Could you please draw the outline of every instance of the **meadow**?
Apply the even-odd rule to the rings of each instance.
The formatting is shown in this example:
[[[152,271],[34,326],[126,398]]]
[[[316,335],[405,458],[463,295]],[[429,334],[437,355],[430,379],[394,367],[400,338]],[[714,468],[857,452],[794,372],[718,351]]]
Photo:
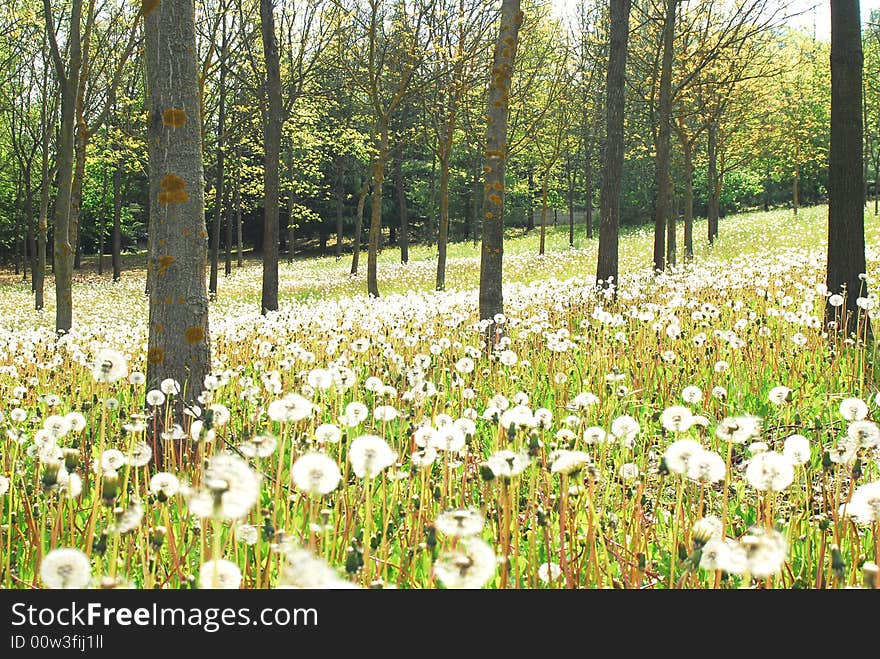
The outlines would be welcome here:
[[[877,588],[880,557],[880,404],[876,347],[827,332],[825,276],[827,206],[723,217],[717,244],[704,244],[705,222],[695,222],[695,260],[656,276],[650,269],[651,228],[630,231],[621,236],[621,279],[616,300],[594,286],[597,242],[580,236],[569,249],[567,227],[549,228],[546,256],[537,256],[537,234],[510,233],[505,243],[503,338],[487,349],[476,307],[480,249],[467,242],[450,246],[446,292],[434,292],[435,255],[429,246],[415,246],[405,266],[392,246],[379,254],[379,298],[366,298],[365,275],[349,277],[350,258],[322,257],[280,264],[280,311],[260,315],[260,266],[251,260],[221,280],[209,313],[213,371],[185,422],[172,428],[169,415],[179,383],[146,381],[147,302],[143,269],[127,269],[118,284],[85,272],[74,279],[74,329],[60,339],[55,336],[51,279],[44,311],[34,313],[29,285],[3,273],[0,294],[0,580],[2,588],[656,588]],[[859,302],[877,327],[880,222],[866,213],[869,294]],[[161,418],[170,429],[158,439],[148,429]]]

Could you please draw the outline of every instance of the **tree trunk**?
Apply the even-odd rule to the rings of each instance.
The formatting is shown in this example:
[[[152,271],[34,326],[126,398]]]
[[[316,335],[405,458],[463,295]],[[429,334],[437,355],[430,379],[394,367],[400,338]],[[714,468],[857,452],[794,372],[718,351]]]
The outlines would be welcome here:
[[[53,269],[55,276],[56,306],[56,333],[66,333],[72,328],[72,288],[73,254],[70,216],[75,154],[76,111],[82,53],[80,39],[80,26],[82,14],[82,0],[72,0],[68,35],[69,51],[68,65],[65,69],[54,41],[54,28],[51,24],[51,8],[48,0],[43,0],[44,10],[61,96],[61,113],[56,155],[58,184],[53,221]]]
[[[866,272],[864,225],[864,187],[862,179],[863,131],[861,110],[863,55],[861,43],[859,3],[845,0],[831,0],[831,136],[829,158],[829,196],[827,286],[830,293],[842,293],[845,298],[845,307],[836,308],[826,304],[826,321],[838,320],[838,329],[849,335],[854,332],[867,337],[871,331],[867,312],[858,313],[857,297],[868,297],[867,284],[861,278]],[[844,308],[847,313],[840,319],[839,314]]]
[[[243,232],[242,211],[240,191],[237,184],[234,191],[234,199],[236,218],[236,235],[237,257],[237,266],[242,268],[243,262]]]
[[[101,214],[101,219],[99,225],[98,269],[98,274],[103,275],[104,250],[106,226],[107,202],[108,184],[106,166],[102,170],[102,191]]]
[[[770,187],[772,183],[771,173],[769,161],[766,169],[763,193],[763,208],[765,212],[770,211]]]
[[[32,276],[35,299],[35,310],[41,310],[44,306],[44,291],[46,267],[46,256],[48,236],[48,216],[50,196],[51,178],[49,163],[49,139],[44,139],[41,148],[42,152],[41,175],[40,202],[36,234],[37,247],[36,251],[37,263]]]
[[[221,39],[219,65],[217,144],[217,166],[215,190],[215,217],[213,231],[211,237],[210,271],[209,280],[209,299],[216,299],[218,290],[218,280],[220,235],[223,215],[225,208],[225,167],[226,93],[226,75],[228,51],[228,46],[226,32],[226,21],[224,15],[221,19]]]
[[[261,309],[262,315],[278,309],[278,264],[279,242],[279,166],[281,137],[283,118],[279,53],[275,35],[274,18],[273,14],[274,4],[272,0],[260,0],[260,6],[262,41],[266,72],[266,85],[268,100],[264,125],[264,202],[263,269]]]
[[[354,232],[353,239],[353,256],[350,274],[354,276],[358,275],[359,260],[362,238],[362,223],[366,198],[370,187],[370,172],[363,182],[359,196],[356,211]]]
[[[337,159],[337,172],[335,189],[336,213],[336,242],[334,252],[337,261],[341,259],[342,252],[343,232],[344,194],[344,185],[345,163],[345,159],[341,157]]]
[[[436,278],[436,290],[440,291],[445,290],[445,278],[449,223],[449,147],[443,147],[440,156],[440,210],[438,240],[438,260]]]
[[[194,13],[192,0],[163,0],[146,14],[144,23],[146,80],[148,92],[148,140],[151,229],[154,233],[149,267],[155,273],[150,293],[147,363],[147,389],[156,388],[163,379],[172,378],[180,384],[181,392],[174,400],[174,420],[183,425],[183,407],[196,401],[202,390],[205,376],[210,370],[208,302],[205,278],[207,255],[202,154],[202,133]],[[162,468],[161,451],[157,456],[157,468]]]
[[[482,203],[482,191],[481,184],[482,162],[476,159],[473,169],[472,178],[471,231],[471,237],[475,248],[480,238],[480,214]]]
[[[716,181],[718,177],[717,170],[717,124],[713,121],[709,123],[708,134],[708,169],[707,182],[708,188],[707,192],[708,202],[708,243],[713,246],[718,234],[719,208],[719,201],[716,193],[717,187]]]
[[[656,161],[656,177],[657,193],[654,238],[653,267],[655,271],[665,270],[667,253],[664,242],[668,223],[674,223],[669,212],[671,192],[670,161],[672,94],[672,73],[676,16],[678,0],[665,0],[665,8],[666,12],[663,27],[663,47],[659,93],[658,134]],[[674,254],[670,265],[674,265]]]
[[[486,144],[484,155],[484,186],[479,301],[479,316],[481,320],[491,320],[503,311],[502,270],[503,258],[503,220],[507,147],[507,129],[509,109],[509,97],[520,28],[524,18],[520,8],[520,0],[502,0],[500,15],[500,27],[498,39],[495,45],[488,98]],[[495,325],[491,325],[487,338],[494,339],[501,333],[491,329]]]
[[[367,282],[368,294],[372,297],[379,297],[377,278],[377,257],[381,235],[382,209],[382,190],[384,178],[384,167],[387,159],[388,141],[388,133],[387,122],[382,121],[377,132],[380,141],[373,172],[371,215],[368,244],[368,265]]]
[[[529,232],[535,229],[534,214],[534,180],[533,171],[529,169],[527,177],[528,192],[527,203],[528,201],[527,210],[526,232]]]
[[[548,182],[549,172],[546,172],[542,178],[541,218],[540,229],[540,234],[539,255],[544,255],[545,251],[545,240],[547,217],[547,210]]]
[[[112,259],[113,281],[118,282],[121,277],[121,216],[122,194],[121,186],[122,182],[122,161],[117,161],[114,173],[113,186],[113,217],[112,240]]]
[[[799,207],[799,184],[800,172],[798,167],[796,165],[793,178],[793,213],[795,217],[798,215]]]
[[[611,22],[610,46],[606,82],[606,142],[600,191],[600,210],[601,216],[596,278],[597,284],[607,288],[613,286],[615,296],[618,283],[618,243],[621,179],[624,151],[624,135],[623,130],[625,99],[625,77],[631,0],[610,0]]]
[[[233,225],[233,210],[231,204],[228,203],[229,197],[227,192],[225,207],[225,222],[224,226],[225,230],[224,241],[225,254],[224,267],[224,275],[228,277],[232,271],[232,253],[233,233],[232,229]]]
[[[569,230],[569,247],[574,247],[574,178],[570,160],[567,160],[566,172],[567,176],[567,198],[568,208]]]
[[[294,195],[292,183],[288,191],[287,202],[287,210],[286,214],[287,222],[287,263],[293,263],[295,250],[296,228],[294,214]]]
[[[588,134],[585,130],[584,143],[585,154],[584,171],[585,201],[584,206],[586,230],[586,235],[588,240],[593,239],[593,186],[592,153],[592,139],[587,137]]]
[[[24,248],[23,281],[27,281],[27,272],[29,267],[31,272],[31,287],[33,291],[33,278],[35,257],[34,236],[33,191],[31,177],[31,167],[29,163],[25,176],[25,221]]]
[[[395,159],[395,182],[399,213],[399,233],[398,240],[400,248],[401,258],[401,262],[407,264],[409,259],[408,253],[409,239],[408,212],[402,164],[402,150],[398,148],[398,153]],[[441,208],[443,203],[442,196],[442,186],[441,189]]]

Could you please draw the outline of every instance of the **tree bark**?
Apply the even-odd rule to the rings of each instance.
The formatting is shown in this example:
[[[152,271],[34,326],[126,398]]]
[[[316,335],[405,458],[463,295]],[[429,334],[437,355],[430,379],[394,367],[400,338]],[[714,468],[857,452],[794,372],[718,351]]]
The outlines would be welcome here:
[[[685,186],[684,211],[684,234],[685,260],[690,262],[693,258],[693,204],[694,200],[693,187],[693,181],[694,171],[693,158],[689,143],[688,145],[686,139],[683,143],[683,153],[685,164],[685,173],[684,182]]]
[[[210,372],[210,350],[206,283],[207,237],[204,214],[203,150],[194,12],[192,0],[164,0],[146,13],[144,21],[146,78],[148,93],[148,143],[152,245],[148,268],[154,273],[149,302],[149,332],[147,358],[147,391],[168,377],[180,383],[181,391],[174,401],[174,420],[183,425],[183,406],[195,402],[202,390],[205,376]],[[161,452],[157,457],[157,467],[162,468]]]
[[[56,305],[56,333],[66,333],[71,329],[73,320],[72,295],[73,251],[71,240],[72,236],[70,218],[75,152],[76,111],[82,53],[80,39],[81,32],[82,0],[72,0],[68,35],[69,51],[68,66],[64,66],[56,41],[49,0],[43,0],[46,29],[61,94],[61,114],[56,157],[58,185],[53,221],[53,269],[55,277]]]
[[[279,242],[279,168],[281,137],[283,118],[279,53],[276,39],[272,0],[260,0],[261,29],[263,49],[266,71],[266,85],[268,100],[264,124],[264,201],[263,268],[261,311],[263,315],[278,308],[278,264]]]
[[[102,170],[102,191],[101,214],[101,218],[99,226],[98,268],[98,274],[103,276],[104,250],[106,225],[107,203],[106,204],[108,188],[107,173],[105,166]]]
[[[484,154],[484,181],[482,236],[479,299],[479,315],[481,320],[491,320],[503,311],[502,271],[503,257],[503,218],[505,191],[505,176],[507,152],[507,130],[511,84],[518,44],[519,33],[524,17],[520,9],[520,0],[502,0],[500,15],[500,27],[498,39],[495,45],[488,100],[486,138],[486,146]],[[487,337],[494,340],[498,335],[492,324]]]
[[[567,159],[566,165],[567,183],[567,199],[568,207],[569,229],[569,247],[574,247],[574,178],[570,159]]]
[[[708,227],[708,243],[713,246],[718,234],[718,225],[720,209],[718,197],[716,193],[717,187],[717,125],[714,121],[710,123],[708,130],[708,172],[707,179],[708,219],[707,223]]]
[[[36,252],[37,261],[32,277],[34,292],[35,310],[41,310],[44,306],[44,293],[46,266],[46,256],[48,237],[48,221],[51,181],[51,176],[49,164],[49,145],[48,134],[44,132],[44,138],[41,147],[42,155],[41,172],[40,204],[37,222],[36,241],[37,245]],[[45,111],[40,117],[45,119]]]
[[[243,230],[242,211],[240,191],[237,184],[234,191],[234,199],[236,219],[236,235],[237,257],[237,266],[242,268],[243,262]]]
[[[667,255],[665,241],[668,223],[673,222],[669,213],[671,187],[670,164],[672,93],[672,73],[676,16],[678,0],[665,0],[665,8],[666,12],[663,27],[663,47],[659,93],[658,134],[656,161],[656,176],[657,194],[654,236],[653,269],[660,272],[666,268]],[[670,265],[674,265],[675,256],[673,251]]]
[[[382,208],[382,190],[384,178],[384,167],[387,159],[388,143],[388,131],[387,122],[381,120],[377,132],[379,139],[378,152],[375,160],[373,174],[371,208],[371,216],[368,243],[368,268],[367,279],[368,295],[372,297],[379,297],[377,278],[377,258],[381,236]]]
[[[611,0],[611,23],[610,46],[606,82],[606,143],[600,192],[600,229],[596,277],[598,286],[612,287],[615,296],[618,282],[618,243],[621,179],[624,151],[624,135],[623,130],[625,99],[625,77],[631,0]]]
[[[122,182],[122,161],[117,161],[113,179],[113,216],[112,239],[112,257],[113,281],[118,282],[121,277],[121,228]]]
[[[867,283],[861,279],[866,272],[864,224],[864,186],[862,178],[863,130],[861,109],[863,56],[862,50],[859,3],[845,0],[831,0],[831,135],[829,159],[829,196],[827,285],[829,292],[844,294],[845,307],[836,308],[826,304],[826,321],[838,321],[837,327],[848,335],[855,332],[862,336],[870,335],[870,322],[866,312],[859,313],[857,297],[868,297]],[[847,310],[840,319],[839,311]]]
[[[527,183],[528,187],[526,232],[529,232],[535,229],[534,214],[534,179],[533,170],[529,168],[527,176]]]
[[[345,162],[344,158],[340,157],[337,160],[335,188],[336,216],[336,241],[334,251],[335,257],[337,261],[341,259],[342,251],[343,234],[344,194],[344,184]]]
[[[547,217],[548,177],[549,177],[549,172],[545,172],[542,178],[541,216],[540,232],[539,255],[544,255],[545,251],[545,240]]]
[[[219,253],[220,241],[220,234],[225,206],[225,168],[226,94],[226,75],[228,51],[228,45],[226,33],[226,21],[225,16],[221,18],[221,41],[219,63],[219,91],[217,137],[217,166],[215,190],[215,215],[213,231],[211,237],[210,271],[209,280],[209,299],[216,299],[218,290]]]
[[[395,161],[395,182],[399,213],[399,232],[398,239],[401,256],[401,262],[405,264],[408,263],[409,234],[408,211],[406,196],[405,184],[402,165],[403,153],[401,148],[398,148],[398,152]]]
[[[440,210],[438,240],[438,260],[436,278],[436,290],[440,291],[445,290],[445,279],[449,224],[449,149],[444,147],[440,155]]]

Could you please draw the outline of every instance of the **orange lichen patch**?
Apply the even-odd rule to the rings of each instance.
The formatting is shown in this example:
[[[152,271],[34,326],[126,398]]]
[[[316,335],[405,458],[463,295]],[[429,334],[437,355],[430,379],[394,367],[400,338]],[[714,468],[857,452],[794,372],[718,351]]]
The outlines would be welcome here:
[[[493,194],[489,196],[489,201],[494,204],[499,206],[502,202],[502,201],[501,197],[497,194]]]
[[[178,297],[177,301],[179,304],[183,304],[186,302],[186,298],[182,297]]]
[[[514,23],[518,26],[522,25],[524,18],[524,13],[521,11],[519,11],[515,13],[514,18]]]
[[[494,217],[494,213],[491,211],[487,211],[484,215],[485,218],[488,219],[493,219]]]
[[[178,202],[182,203],[188,201],[188,196],[184,189],[186,182],[180,177],[174,174],[168,174],[161,180],[160,184],[163,191],[159,193],[158,199],[159,203],[165,205]]]
[[[503,38],[503,43],[507,46],[512,48],[516,42],[516,40],[512,35],[508,35]]]
[[[162,332],[164,329],[164,325],[160,323],[156,325],[155,330],[155,331],[157,334]]]
[[[205,337],[205,329],[201,326],[193,326],[186,328],[184,335],[187,342],[191,345],[197,344],[203,341]]]
[[[171,304],[172,302],[172,297],[170,296],[166,296],[164,299],[165,304]]]
[[[191,235],[191,231],[188,229],[184,229],[182,232],[182,236],[184,237],[188,237]]]
[[[163,348],[158,346],[153,346],[148,349],[147,358],[149,364],[158,365],[163,363],[165,358],[165,352]]]
[[[503,191],[505,188],[504,183],[500,180],[496,180],[492,185],[493,188],[498,191]]]
[[[142,13],[145,18],[151,14],[160,4],[161,0],[142,0]]]
[[[177,128],[183,127],[186,123],[186,114],[185,110],[176,108],[168,108],[163,113],[163,124],[168,127]]]
[[[206,231],[202,229],[203,230],[200,230],[198,234],[200,238],[208,238],[208,235]]]
[[[511,52],[510,48],[504,47],[501,52],[501,56],[507,58],[511,57]]]
[[[168,268],[175,260],[173,256],[167,255],[163,255],[158,258],[158,267],[157,274],[162,275],[166,274]]]

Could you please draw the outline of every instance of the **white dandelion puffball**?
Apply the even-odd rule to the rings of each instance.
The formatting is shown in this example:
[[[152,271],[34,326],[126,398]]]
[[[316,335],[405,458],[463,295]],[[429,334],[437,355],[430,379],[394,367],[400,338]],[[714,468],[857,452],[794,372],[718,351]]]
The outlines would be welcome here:
[[[777,492],[785,490],[794,480],[794,468],[790,459],[783,454],[770,451],[766,451],[753,456],[750,460],[745,472],[745,477],[748,483],[757,490],[767,490]]]
[[[286,422],[296,422],[306,418],[311,415],[314,408],[313,404],[309,400],[298,394],[291,393],[281,399],[271,402],[268,408],[268,415],[273,421]]]
[[[479,535],[482,530],[485,522],[481,513],[475,509],[458,509],[456,510],[449,510],[440,514],[435,521],[435,525],[438,531],[445,535],[459,538]]]
[[[9,491],[10,482],[8,478],[4,476],[0,475],[0,496],[4,495]]]
[[[383,438],[375,435],[361,435],[353,440],[348,451],[348,457],[353,470],[358,478],[375,478],[386,468],[392,465],[397,460],[397,455]]]
[[[591,461],[591,457],[586,452],[570,450],[560,449],[551,453],[549,457],[551,464],[551,473],[559,473],[565,475],[569,475],[578,471]]]
[[[238,589],[242,581],[242,576],[240,570],[236,564],[226,559],[214,559],[206,562],[200,567],[198,584],[200,589]]]
[[[853,397],[844,399],[840,404],[839,410],[842,417],[848,421],[857,421],[866,418],[868,411],[867,404],[859,398]]]
[[[782,405],[791,400],[792,391],[789,387],[783,386],[776,386],[771,389],[768,394],[768,401],[776,405]]]
[[[105,348],[97,351],[92,369],[92,374],[95,381],[110,383],[128,375],[128,364],[125,356],[121,353],[115,350]]]
[[[488,583],[495,575],[497,561],[493,547],[480,538],[471,537],[462,539],[457,544],[455,550],[444,552],[438,559],[434,567],[434,574],[447,589],[479,589]]]
[[[703,453],[704,449],[697,441],[689,439],[682,439],[674,442],[665,450],[663,457],[666,465],[670,472],[682,475],[688,474],[689,465],[690,461]]]
[[[210,458],[204,471],[202,485],[199,489],[191,492],[188,501],[189,510],[198,517],[233,520],[244,518],[259,499],[260,483],[260,476],[251,469],[245,461],[234,453],[218,453]]]
[[[845,514],[860,524],[871,525],[880,521],[880,481],[873,481],[859,486],[854,490],[850,502],[846,506]]]
[[[91,579],[91,566],[88,556],[80,550],[72,548],[58,548],[50,551],[44,556],[39,569],[41,579],[48,589],[81,589],[87,587]]]
[[[662,425],[667,431],[680,433],[688,430],[693,425],[693,415],[689,408],[677,405],[668,407],[661,413],[660,420]]]
[[[798,434],[794,434],[786,438],[783,448],[783,454],[795,465],[802,465],[809,461],[811,456],[811,451],[809,441],[805,436]]]
[[[296,488],[315,496],[325,495],[335,490],[341,479],[341,473],[338,465],[331,457],[322,453],[306,453],[298,458],[291,469],[291,480]]]

